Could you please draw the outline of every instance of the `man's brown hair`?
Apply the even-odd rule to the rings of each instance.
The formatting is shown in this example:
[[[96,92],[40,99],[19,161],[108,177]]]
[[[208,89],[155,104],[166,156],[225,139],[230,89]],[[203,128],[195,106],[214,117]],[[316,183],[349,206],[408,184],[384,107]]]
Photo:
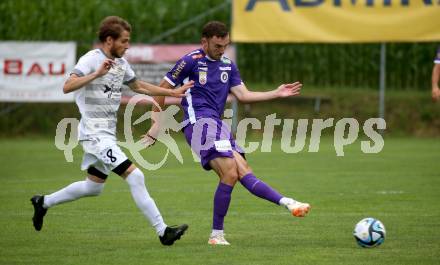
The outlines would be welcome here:
[[[98,33],[98,37],[101,42],[105,42],[106,38],[110,36],[110,37],[114,39],[118,39],[123,31],[125,30],[129,32],[131,32],[131,25],[125,20],[120,17],[116,16],[108,16],[101,21]]]
[[[215,37],[214,36],[222,38],[226,37],[229,33],[227,26],[223,23],[218,21],[211,21],[204,25],[204,26],[202,30],[202,37],[210,39],[209,38]]]

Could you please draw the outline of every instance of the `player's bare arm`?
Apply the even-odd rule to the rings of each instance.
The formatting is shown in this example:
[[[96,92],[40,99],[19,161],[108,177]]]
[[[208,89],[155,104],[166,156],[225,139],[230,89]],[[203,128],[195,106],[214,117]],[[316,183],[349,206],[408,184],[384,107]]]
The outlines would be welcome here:
[[[193,86],[194,82],[192,81],[189,82],[182,86],[177,89],[172,89],[172,90],[153,85],[149,83],[143,81],[139,81],[137,80],[129,84],[129,87],[134,91],[141,94],[144,94],[152,96],[169,96],[176,97],[180,98],[185,96],[185,94],[186,90],[187,90]]]
[[[154,100],[160,108],[160,109],[155,105],[153,105],[153,110],[154,112],[158,112],[162,110],[165,104],[165,97],[163,96],[156,96],[155,95]],[[172,85],[164,79],[163,78],[159,85],[160,87],[171,90],[174,89],[174,86]]]
[[[237,86],[231,87],[231,91],[233,94],[240,102],[247,103],[263,101],[272,100],[272,99],[290,97],[299,95],[302,85],[300,82],[295,82],[293,83],[280,85],[277,89],[271,91],[265,92],[257,92],[249,91],[243,83]]]
[[[81,77],[75,74],[71,74],[69,78],[66,81],[63,88],[63,92],[66,94],[77,90],[91,82],[97,78],[98,78],[108,73],[108,72],[114,64],[114,61],[110,59],[106,59],[96,71],[88,75],[82,76]]]
[[[151,117],[152,121],[152,123],[150,128],[147,132],[146,134],[142,135],[142,142],[146,147],[154,145],[156,141],[160,131],[160,112],[164,109],[165,103],[165,96],[155,96],[153,98],[155,102],[156,103],[152,105],[152,108],[153,112]],[[172,85],[164,79],[163,79],[159,85],[162,88],[169,90],[174,90],[174,86]]]
[[[439,100],[440,98],[440,90],[438,85],[440,80],[440,64],[435,64],[433,68],[432,75],[432,100],[435,101]]]

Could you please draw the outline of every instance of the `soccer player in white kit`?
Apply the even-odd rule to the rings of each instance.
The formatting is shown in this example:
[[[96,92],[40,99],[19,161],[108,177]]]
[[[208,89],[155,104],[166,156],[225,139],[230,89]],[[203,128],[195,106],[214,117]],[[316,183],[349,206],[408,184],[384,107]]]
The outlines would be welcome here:
[[[97,196],[102,192],[106,178],[111,171],[121,176],[128,184],[133,198],[137,206],[155,229],[162,245],[171,245],[183,235],[188,226],[184,224],[176,227],[170,227],[166,225],[154,201],[149,195],[144,182],[144,174],[133,164],[116,144],[116,133],[117,111],[120,105],[122,84],[126,84],[134,91],[138,93],[156,96],[163,95],[178,97],[183,97],[186,90],[192,86],[192,82],[177,89],[170,90],[137,80],[135,74],[126,60],[122,57],[129,46],[131,27],[129,23],[119,17],[111,16],[105,18],[101,23],[98,34],[103,47],[90,51],[80,58],[63,88],[64,93],[76,92],[76,102],[81,114],[81,120],[79,124],[79,139],[84,151],[84,155],[81,170],[87,170],[88,175],[85,180],[72,183],[60,190],[48,195],[35,195],[30,199],[34,207],[33,225],[38,232],[42,229],[43,219],[48,209],[56,205],[89,196]]]

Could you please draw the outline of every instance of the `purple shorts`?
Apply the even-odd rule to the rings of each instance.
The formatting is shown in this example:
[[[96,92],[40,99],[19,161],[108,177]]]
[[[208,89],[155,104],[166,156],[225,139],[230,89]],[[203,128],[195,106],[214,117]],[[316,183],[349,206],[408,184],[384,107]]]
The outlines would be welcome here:
[[[240,153],[244,158],[244,152],[236,143],[230,130],[229,125],[218,119],[210,118],[201,118],[196,121],[196,123],[187,125],[183,130],[186,139],[191,148],[197,155],[200,158],[202,166],[205,170],[211,170],[210,161],[218,157],[233,157],[233,151]]]

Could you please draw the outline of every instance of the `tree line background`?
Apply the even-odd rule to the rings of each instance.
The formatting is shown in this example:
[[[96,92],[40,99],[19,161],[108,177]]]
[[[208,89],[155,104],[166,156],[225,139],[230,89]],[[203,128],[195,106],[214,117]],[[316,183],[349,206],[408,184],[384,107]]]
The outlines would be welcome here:
[[[380,44],[273,44],[257,43],[255,44],[237,44],[237,62],[243,79],[251,90],[266,90],[275,88],[278,84],[299,80],[303,82],[302,97],[294,101],[280,101],[266,102],[249,106],[240,105],[238,117],[256,117],[263,121],[265,116],[275,112],[279,118],[334,118],[353,117],[362,122],[369,118],[378,116],[378,96]],[[132,43],[199,43],[201,27],[209,20],[220,20],[230,25],[231,17],[230,1],[218,0],[73,0],[1,0],[0,5],[0,40],[43,41],[75,41],[77,45],[77,58],[88,51],[97,40],[96,34],[99,23],[106,16],[117,15],[127,19],[133,27]],[[387,85],[385,118],[387,122],[386,134],[395,135],[430,136],[440,136],[440,104],[431,103],[430,97],[431,83],[431,71],[437,47],[437,43],[387,43]],[[0,102],[0,136],[13,137],[26,136],[32,134],[53,136],[58,122],[65,117],[79,117],[78,111],[74,103],[8,103]],[[314,101],[309,99],[317,96],[324,97],[330,100],[323,104],[319,112],[314,111]],[[188,25],[163,38],[157,38],[183,24]],[[139,115],[145,112],[145,106],[137,109]],[[138,133],[144,133],[145,128],[141,127]],[[208,14],[200,19],[201,14]]]
[[[154,38],[186,21],[215,7],[223,4],[223,7],[160,41],[162,43],[198,43],[200,39],[200,31],[204,23],[210,20],[220,20],[230,25],[231,11],[228,1],[220,0],[193,0],[189,1],[175,0],[158,1],[132,0],[128,1],[114,0],[78,0],[74,1],[56,0],[2,0],[0,4],[0,40],[31,40],[76,41],[78,45],[78,57],[89,49],[96,40],[97,25],[107,15],[118,15],[128,20],[133,25],[132,43],[150,43]],[[378,83],[380,44],[260,44],[237,44],[238,53],[237,62],[244,80],[255,83],[278,83],[299,80],[311,87],[377,89]],[[430,77],[433,59],[436,53],[437,43],[388,43],[387,48],[387,88],[401,90],[426,90],[430,88]]]

